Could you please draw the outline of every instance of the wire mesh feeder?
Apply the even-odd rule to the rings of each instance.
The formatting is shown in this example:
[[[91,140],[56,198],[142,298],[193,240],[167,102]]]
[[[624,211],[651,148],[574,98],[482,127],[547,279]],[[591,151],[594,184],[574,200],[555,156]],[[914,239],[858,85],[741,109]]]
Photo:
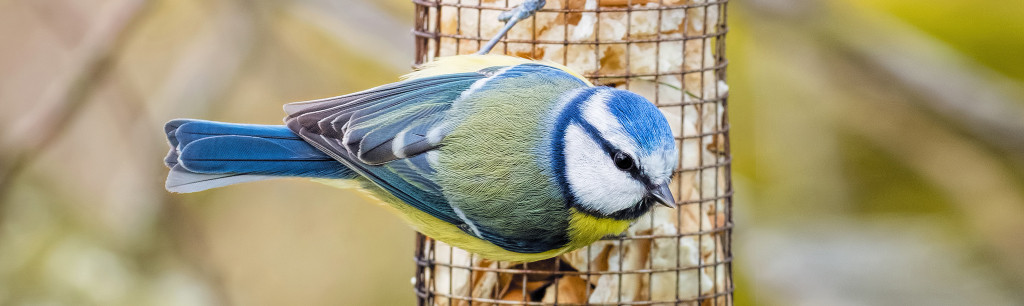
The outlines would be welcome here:
[[[731,261],[732,196],[726,103],[728,88],[724,82],[726,61],[724,56],[727,0],[548,0],[546,7],[514,28],[491,52],[563,63],[590,78],[595,84],[627,89],[647,97],[663,111],[674,131],[680,155],[672,186],[679,209],[658,208],[632,225],[623,237],[605,238],[586,248],[548,260],[521,264],[490,261],[421,235],[417,237],[415,286],[420,305],[556,305],[649,305],[653,304],[732,305]],[[474,53],[504,26],[496,19],[500,13],[519,4],[523,0],[415,0],[417,65],[441,56]]]

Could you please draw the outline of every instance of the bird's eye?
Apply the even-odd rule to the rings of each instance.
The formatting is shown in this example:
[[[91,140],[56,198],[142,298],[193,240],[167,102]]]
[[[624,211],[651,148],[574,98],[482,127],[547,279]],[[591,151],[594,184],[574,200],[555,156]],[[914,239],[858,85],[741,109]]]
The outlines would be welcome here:
[[[613,161],[617,167],[621,170],[628,170],[632,169],[635,165],[633,160],[628,154],[618,151],[613,154]]]

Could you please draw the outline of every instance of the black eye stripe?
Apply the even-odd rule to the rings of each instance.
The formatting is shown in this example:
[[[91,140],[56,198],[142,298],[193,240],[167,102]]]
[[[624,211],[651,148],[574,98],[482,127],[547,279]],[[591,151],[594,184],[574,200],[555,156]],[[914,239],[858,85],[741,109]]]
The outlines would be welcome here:
[[[610,156],[613,161],[615,161],[615,153],[622,151],[617,149],[607,140],[601,137],[599,132],[596,127],[585,121],[580,118],[575,118],[574,123],[581,127],[591,139],[600,145],[603,150]],[[643,174],[638,164],[630,157],[633,167],[626,169],[619,168],[630,174],[635,179],[648,186],[653,186],[652,182],[647,176]],[[627,157],[629,155],[623,152]]]

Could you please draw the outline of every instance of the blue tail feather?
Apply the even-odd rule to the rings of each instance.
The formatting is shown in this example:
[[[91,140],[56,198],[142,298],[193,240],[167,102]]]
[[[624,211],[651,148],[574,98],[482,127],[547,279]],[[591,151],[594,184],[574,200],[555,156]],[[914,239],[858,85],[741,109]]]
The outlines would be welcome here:
[[[187,119],[169,121],[164,128],[172,148],[165,159],[165,163],[171,170],[167,183],[167,189],[176,192],[193,192],[242,182],[282,177],[336,178],[343,179],[357,177],[355,173],[327,155],[307,143],[284,126],[239,124]]]

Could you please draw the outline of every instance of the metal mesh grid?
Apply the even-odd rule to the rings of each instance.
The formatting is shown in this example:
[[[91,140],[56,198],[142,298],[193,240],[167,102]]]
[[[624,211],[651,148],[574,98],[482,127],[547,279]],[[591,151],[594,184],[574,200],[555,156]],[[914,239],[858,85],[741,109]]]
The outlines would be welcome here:
[[[729,89],[724,81],[727,62],[724,56],[727,0],[548,0],[546,7],[514,28],[491,52],[557,62],[579,71],[598,85],[626,89],[645,96],[662,110],[672,125],[680,154],[672,186],[679,209],[658,208],[634,224],[622,237],[608,237],[585,248],[548,260],[529,263],[492,262],[424,236],[417,235],[415,288],[420,305],[651,305],[655,304],[732,305],[733,284],[731,277],[732,190],[730,172],[731,160],[726,107]],[[413,0],[416,6],[416,65],[427,62],[436,57],[474,53],[493,36],[501,25],[496,16],[522,0]]]

